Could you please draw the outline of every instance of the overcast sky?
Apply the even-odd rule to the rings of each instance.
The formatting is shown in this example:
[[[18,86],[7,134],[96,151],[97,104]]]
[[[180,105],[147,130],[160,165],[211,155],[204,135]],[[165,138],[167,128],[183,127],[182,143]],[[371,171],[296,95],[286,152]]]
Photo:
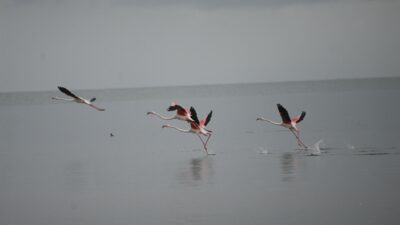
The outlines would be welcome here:
[[[210,0],[0,0],[0,92],[13,91],[54,90],[59,84],[74,89],[84,89],[225,83],[283,81],[294,80],[400,76],[400,0]]]

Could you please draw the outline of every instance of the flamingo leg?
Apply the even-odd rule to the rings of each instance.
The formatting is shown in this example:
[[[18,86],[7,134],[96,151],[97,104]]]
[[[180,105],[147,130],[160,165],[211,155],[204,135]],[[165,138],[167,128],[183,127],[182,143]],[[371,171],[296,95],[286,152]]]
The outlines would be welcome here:
[[[86,104],[89,106],[99,111],[105,111],[105,109],[101,108],[98,107],[92,104]]]
[[[206,136],[208,136],[206,141],[205,144],[205,148],[207,148],[208,141],[210,140],[212,134],[211,133],[207,133],[209,134]],[[207,154],[210,154],[208,152],[207,150]],[[215,154],[214,153],[214,155],[215,155]]]
[[[298,139],[301,144],[302,144],[305,149],[308,149],[308,145],[307,147],[301,140],[300,142],[300,132],[298,129],[297,133],[298,135]]]
[[[300,139],[298,135],[295,131],[292,130],[294,129],[290,129],[290,130],[294,135],[296,138],[299,145],[300,146],[306,149],[308,149],[308,148]]]
[[[207,149],[206,144],[200,136],[199,134],[196,134],[199,138],[201,141],[203,145],[203,147],[207,154],[208,154],[208,150]]]
[[[205,145],[207,145],[209,140],[211,137],[211,133],[210,133],[206,136],[208,136],[207,141],[206,139]]]
[[[295,132],[297,135],[297,142],[299,146],[301,146],[300,137],[300,131],[299,130],[295,130]]]

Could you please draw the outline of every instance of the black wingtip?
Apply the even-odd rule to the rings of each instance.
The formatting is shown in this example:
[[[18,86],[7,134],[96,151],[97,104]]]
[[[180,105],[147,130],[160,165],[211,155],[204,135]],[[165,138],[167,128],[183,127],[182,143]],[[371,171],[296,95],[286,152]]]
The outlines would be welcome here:
[[[199,119],[198,120],[196,109],[195,111],[194,107],[191,106],[190,109],[191,114],[191,118],[193,119],[196,124],[200,124]]]
[[[206,127],[207,125],[210,121],[213,113],[212,109],[207,116],[206,118],[205,125]]]
[[[69,96],[74,98],[78,98],[78,97],[66,88],[61,86],[58,86],[58,89],[63,93]]]
[[[281,112],[287,110],[279,103],[278,102],[277,107],[280,113]]]
[[[291,121],[289,114],[285,108],[279,103],[277,104],[278,110],[279,112],[283,122],[286,123],[290,123]]]
[[[306,115],[306,112],[304,111],[302,111],[300,118],[302,121]]]
[[[60,91],[65,94],[68,95],[69,95],[70,91],[66,88],[61,86],[58,86],[59,91]]]

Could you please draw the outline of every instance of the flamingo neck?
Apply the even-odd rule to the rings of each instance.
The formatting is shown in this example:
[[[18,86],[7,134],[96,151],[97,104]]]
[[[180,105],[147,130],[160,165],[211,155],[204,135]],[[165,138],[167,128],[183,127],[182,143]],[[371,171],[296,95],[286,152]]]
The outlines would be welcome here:
[[[174,126],[168,125],[164,125],[163,127],[175,129],[175,130],[185,133],[190,133],[191,131],[192,130],[187,130],[179,128]]]
[[[156,112],[151,112],[148,114],[152,114],[164,120],[171,120],[176,118],[176,116],[168,117],[163,116]]]
[[[257,119],[259,120],[271,123],[272,124],[280,126],[283,124],[281,123],[272,121],[268,119],[266,119],[262,117]]]

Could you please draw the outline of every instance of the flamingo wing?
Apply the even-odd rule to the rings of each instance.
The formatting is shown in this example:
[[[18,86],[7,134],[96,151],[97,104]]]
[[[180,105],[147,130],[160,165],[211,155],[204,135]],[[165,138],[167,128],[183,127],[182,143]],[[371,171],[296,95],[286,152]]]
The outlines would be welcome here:
[[[199,130],[200,129],[199,124],[198,124],[195,122],[190,122],[191,129],[194,130]]]
[[[177,114],[183,116],[190,116],[190,111],[180,106],[179,107],[177,111]]]
[[[289,114],[285,108],[280,104],[277,104],[278,110],[282,119],[283,123],[290,124],[291,122],[291,120]]]
[[[58,89],[63,93],[67,95],[76,99],[80,99],[79,97],[74,94],[66,88],[64,87],[58,86]]]
[[[193,107],[190,108],[191,117],[196,124],[198,125],[200,124],[199,120],[197,116],[197,113]]]
[[[208,126],[206,125],[210,122],[212,115],[213,111],[209,111],[211,112],[207,115],[208,116],[201,121],[201,124],[204,124],[204,126]]]
[[[302,111],[301,115],[298,116],[294,118],[293,119],[292,121],[296,123],[297,123],[301,122],[304,118],[306,114],[306,112],[304,111]]]

